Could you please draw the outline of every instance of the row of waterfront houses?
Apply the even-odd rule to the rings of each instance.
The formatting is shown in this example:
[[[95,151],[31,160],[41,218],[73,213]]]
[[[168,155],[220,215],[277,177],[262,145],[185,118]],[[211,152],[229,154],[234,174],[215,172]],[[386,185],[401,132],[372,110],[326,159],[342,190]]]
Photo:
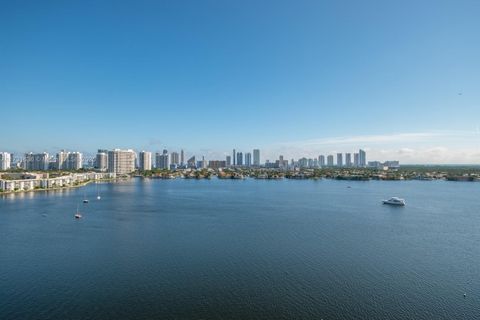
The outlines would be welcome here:
[[[10,173],[0,176],[0,191],[29,191],[39,189],[53,189],[65,187],[72,187],[91,180],[97,180],[114,178],[116,176],[111,173],[88,172],[86,173],[73,173],[57,177],[50,178],[48,173]]]

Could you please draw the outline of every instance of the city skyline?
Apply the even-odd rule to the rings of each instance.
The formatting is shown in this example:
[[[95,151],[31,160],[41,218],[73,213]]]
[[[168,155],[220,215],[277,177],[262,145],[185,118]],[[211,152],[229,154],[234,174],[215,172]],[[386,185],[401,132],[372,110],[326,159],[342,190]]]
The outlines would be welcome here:
[[[398,160],[405,164],[480,164],[480,130],[473,131],[443,131],[423,132],[404,134],[340,137],[295,141],[275,144],[268,147],[255,146],[262,150],[262,158],[274,160],[280,155],[284,155],[286,159],[308,157],[312,158],[322,154],[326,155],[331,154],[335,155],[335,160],[337,153],[349,153],[360,145],[373,158],[380,161]],[[232,155],[231,149],[217,150],[210,148],[196,148],[190,149],[166,144],[161,146],[151,145],[137,147],[123,144],[115,144],[104,149],[132,149],[138,152],[145,150],[153,153],[160,152],[164,149],[178,151],[184,150],[188,155],[205,156],[207,160],[225,159],[226,155]],[[60,150],[66,149],[71,152],[80,152],[87,156],[95,156],[98,146],[88,150],[84,150],[77,148],[67,148],[63,146],[53,146],[49,148],[35,148],[22,150],[18,148],[9,149],[0,144],[0,152],[6,152],[18,155],[30,152],[38,153],[45,152],[55,154]],[[241,147],[235,147],[238,152],[251,152],[256,147]],[[445,144],[435,144],[434,141],[442,141],[457,146],[453,148],[448,148],[441,146]],[[478,148],[468,148],[469,145],[478,146]],[[236,162],[236,154],[234,159],[230,160]]]
[[[255,149],[247,153],[233,151],[237,159],[235,163],[231,163],[231,156],[227,155],[224,160],[220,159],[206,159],[203,155],[201,160],[195,162],[195,154],[186,163],[180,160],[180,154],[184,155],[184,149],[179,153],[175,151],[170,153],[167,149],[155,153],[154,158],[152,152],[143,150],[139,152],[131,149],[116,149],[112,150],[98,149],[95,157],[84,158],[83,153],[77,152],[71,152],[63,149],[55,154],[30,152],[16,157],[12,154],[0,151],[0,170],[18,169],[47,171],[48,170],[69,170],[94,169],[98,172],[105,172],[123,174],[127,174],[137,169],[141,171],[150,171],[154,169],[166,169],[174,171],[178,169],[196,169],[211,168],[216,169],[236,167],[241,168],[265,168],[269,169],[316,168],[330,167],[359,168],[398,168],[400,164],[398,160],[389,160],[384,162],[376,160],[367,162],[366,152],[360,148],[354,155],[354,162],[348,161],[343,163],[343,153],[337,153],[337,162],[333,163],[333,155],[327,155],[327,164],[324,163],[325,155],[319,155],[312,158],[303,157],[296,159],[287,160],[283,155],[279,155],[277,159],[273,161],[269,159],[261,160],[261,149]],[[350,159],[351,153],[345,153],[346,158]]]

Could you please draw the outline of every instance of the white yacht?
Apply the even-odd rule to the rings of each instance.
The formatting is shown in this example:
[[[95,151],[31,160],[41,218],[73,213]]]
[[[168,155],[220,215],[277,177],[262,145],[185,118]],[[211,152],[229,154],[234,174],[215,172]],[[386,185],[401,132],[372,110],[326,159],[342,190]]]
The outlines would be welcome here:
[[[391,198],[387,200],[382,200],[383,204],[393,205],[400,206],[405,206],[406,203],[405,200],[397,197],[391,197]]]

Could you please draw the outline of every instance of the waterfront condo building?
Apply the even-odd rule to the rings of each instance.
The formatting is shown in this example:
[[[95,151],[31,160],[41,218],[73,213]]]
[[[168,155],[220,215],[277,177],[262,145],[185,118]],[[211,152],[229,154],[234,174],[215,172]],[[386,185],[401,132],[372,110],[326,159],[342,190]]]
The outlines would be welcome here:
[[[338,167],[342,167],[343,165],[343,157],[342,153],[337,153],[337,165]]]
[[[349,167],[353,166],[352,165],[351,153],[346,153],[345,156],[345,166]]]
[[[366,152],[364,150],[360,149],[359,152],[359,166],[362,167],[366,167],[367,163],[366,156]]]
[[[334,159],[333,155],[328,155],[327,158],[327,166],[332,167],[334,164]]]
[[[96,155],[95,164],[95,168],[101,171],[106,171],[108,167],[108,151],[104,150],[98,150],[98,152]]]
[[[222,160],[210,160],[208,163],[208,167],[214,169],[225,168],[227,166],[226,161]]]
[[[196,160],[195,156],[193,156],[187,160],[187,164],[188,168],[195,168],[196,166]]]
[[[58,170],[78,170],[82,168],[83,166],[83,154],[79,152],[68,152],[64,150],[61,150],[58,154],[57,152],[54,168]]]
[[[319,165],[320,167],[324,167],[325,165],[325,157],[324,155],[320,155],[319,158]]]
[[[252,154],[249,152],[245,154],[245,166],[250,167],[252,166]]]
[[[304,157],[302,159],[301,157],[298,161],[298,166],[301,168],[307,168],[308,166],[308,159]]]
[[[159,169],[169,169],[170,162],[169,161],[169,155],[167,150],[163,150],[163,152],[162,154],[158,153],[156,153],[156,168]]]
[[[129,149],[127,150],[116,149],[108,152],[108,171],[119,175],[131,173],[131,172],[135,171],[135,166],[136,154],[133,150]]]
[[[143,151],[139,153],[139,170],[144,171],[148,171],[152,169],[152,153],[147,151]]]
[[[258,149],[254,149],[253,152],[253,165],[257,167],[261,166],[260,165],[260,150]]]
[[[237,152],[236,165],[239,166],[243,166],[243,153],[241,152]]]
[[[197,161],[197,169],[203,169],[207,168],[208,164],[207,161],[206,161],[204,156],[202,156],[202,160]]]
[[[6,152],[0,152],[0,170],[3,171],[10,169],[11,165],[11,154]]]
[[[354,153],[354,167],[359,167],[359,153]]]
[[[66,170],[67,168],[67,161],[69,153],[64,150],[62,150],[56,154],[56,169],[61,170]]]
[[[72,152],[68,154],[66,164],[66,169],[69,170],[78,170],[82,168],[83,166],[83,154],[79,152]]]
[[[180,160],[179,153],[177,152],[172,152],[170,156],[171,164],[179,165],[180,164]]]
[[[49,154],[45,152],[36,154],[30,152],[30,153],[25,154],[25,158],[24,167],[27,170],[48,170],[49,168]]]

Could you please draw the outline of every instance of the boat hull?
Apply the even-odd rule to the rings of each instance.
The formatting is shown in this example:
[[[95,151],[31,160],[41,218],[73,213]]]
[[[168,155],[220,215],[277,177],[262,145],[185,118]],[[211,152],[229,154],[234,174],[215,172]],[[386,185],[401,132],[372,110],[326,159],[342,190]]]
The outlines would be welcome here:
[[[393,202],[386,200],[382,201],[383,204],[395,206],[405,206],[405,202]]]

